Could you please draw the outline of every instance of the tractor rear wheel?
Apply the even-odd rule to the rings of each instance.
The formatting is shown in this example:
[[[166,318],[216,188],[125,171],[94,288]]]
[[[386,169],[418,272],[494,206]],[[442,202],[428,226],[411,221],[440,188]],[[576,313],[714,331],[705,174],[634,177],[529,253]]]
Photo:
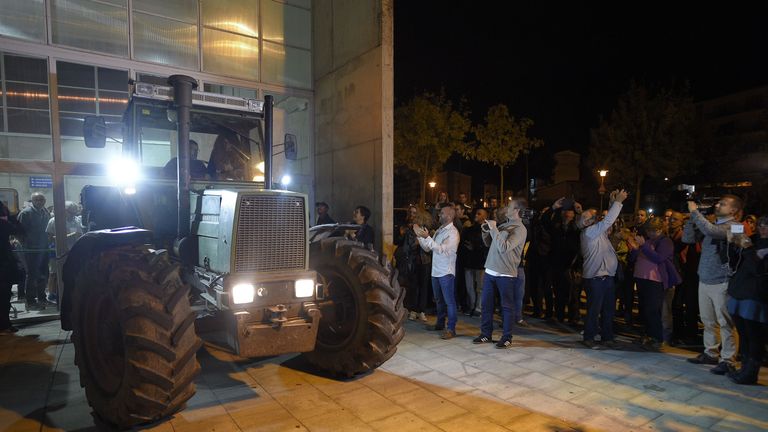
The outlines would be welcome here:
[[[379,259],[376,253],[366,249],[362,243],[339,238],[327,238],[312,244],[310,251],[310,267],[318,272],[318,277],[323,286],[324,298],[318,301],[322,313],[315,350],[304,354],[305,358],[316,367],[335,375],[349,377],[375,369],[395,354],[398,344],[403,338],[406,312],[403,306],[404,291],[397,281],[397,273],[388,262]]]
[[[195,393],[194,379],[201,369],[195,356],[202,343],[195,333],[194,326],[195,315],[191,310],[188,297],[189,287],[181,283],[178,265],[170,262],[164,250],[153,250],[146,246],[126,246],[109,249],[91,258],[78,274],[73,295],[73,328],[72,339],[75,349],[75,361],[80,371],[80,382],[83,387],[97,423],[120,429],[159,420],[179,410]]]

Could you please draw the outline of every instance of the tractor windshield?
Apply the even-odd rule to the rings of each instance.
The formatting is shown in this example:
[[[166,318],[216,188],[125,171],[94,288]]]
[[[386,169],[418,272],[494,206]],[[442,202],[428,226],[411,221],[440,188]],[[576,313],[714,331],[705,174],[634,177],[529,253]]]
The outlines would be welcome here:
[[[190,171],[193,179],[219,181],[264,181],[264,169],[262,145],[263,130],[261,118],[253,114],[209,108],[194,107],[191,112],[190,137]],[[168,109],[166,105],[150,102],[146,103],[138,102],[133,105],[133,133],[142,165],[146,168],[156,167],[150,170],[158,177],[176,178],[177,135],[174,111]]]

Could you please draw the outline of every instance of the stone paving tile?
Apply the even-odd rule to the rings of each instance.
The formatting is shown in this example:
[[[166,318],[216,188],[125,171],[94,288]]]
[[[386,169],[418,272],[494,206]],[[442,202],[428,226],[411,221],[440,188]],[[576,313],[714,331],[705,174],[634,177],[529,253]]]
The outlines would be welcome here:
[[[306,428],[313,432],[353,432],[371,429],[366,423],[354,415],[343,410],[338,410],[303,420],[302,423]]]
[[[523,385],[511,383],[502,379],[497,376],[487,372],[482,372],[477,374],[459,378],[459,380],[477,389],[493,395],[504,400],[520,395],[531,393],[531,389]]]
[[[558,399],[536,391],[528,391],[523,394],[507,399],[507,401],[529,410],[547,414],[563,421],[573,422],[578,424],[591,415],[590,411],[585,407]]]
[[[379,420],[394,415],[404,412],[404,408],[372,390],[363,386],[360,389],[338,395],[333,398],[336,403],[353,414],[366,423]]]
[[[404,412],[367,424],[373,429],[380,432],[432,432],[438,431],[442,430],[410,412]]]
[[[634,405],[623,400],[613,398],[597,392],[590,392],[573,398],[571,402],[580,406],[591,407],[592,410],[615,419],[630,426],[635,427],[641,426],[661,415],[661,413],[648,409]]]
[[[476,389],[469,385],[438,371],[432,371],[427,373],[411,378],[412,382],[419,384],[421,387],[426,388],[439,396],[446,398],[451,398],[460,394],[470,392]]]
[[[440,397],[425,389],[421,388],[418,390],[406,393],[402,393],[392,396],[390,399],[411,412],[432,423],[440,422],[460,415],[466,414],[468,411],[453,403],[446,399]]]

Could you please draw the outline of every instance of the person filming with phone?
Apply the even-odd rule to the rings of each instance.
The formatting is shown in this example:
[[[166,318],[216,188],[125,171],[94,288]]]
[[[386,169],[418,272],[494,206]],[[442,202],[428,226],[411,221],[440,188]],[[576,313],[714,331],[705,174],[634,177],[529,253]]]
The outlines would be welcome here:
[[[714,207],[715,223],[711,223],[699,210],[698,205],[693,201],[688,201],[687,205],[690,213],[690,218],[684,227],[683,242],[694,245],[698,237],[703,237],[701,255],[698,270],[699,280],[698,300],[701,319],[704,325],[704,352],[693,358],[688,358],[689,362],[696,364],[715,365],[710,371],[715,374],[724,375],[735,370],[733,365],[736,348],[733,320],[727,309],[728,270],[727,253],[727,235],[732,225],[737,224],[735,217],[743,208],[742,199],[734,195],[723,195]],[[716,334],[718,326],[720,335],[720,344]]]

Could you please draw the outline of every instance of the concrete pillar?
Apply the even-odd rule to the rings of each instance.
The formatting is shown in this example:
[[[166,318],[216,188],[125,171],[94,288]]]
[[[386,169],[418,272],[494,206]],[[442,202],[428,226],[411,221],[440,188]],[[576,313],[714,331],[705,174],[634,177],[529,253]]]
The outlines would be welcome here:
[[[393,0],[316,0],[313,4],[313,42],[315,105],[315,149],[316,155],[315,192],[318,201],[326,201],[331,207],[331,214],[337,221],[350,221],[353,209],[359,204],[370,208],[373,214],[370,222],[376,232],[376,248],[387,253],[392,252],[393,160]]]

